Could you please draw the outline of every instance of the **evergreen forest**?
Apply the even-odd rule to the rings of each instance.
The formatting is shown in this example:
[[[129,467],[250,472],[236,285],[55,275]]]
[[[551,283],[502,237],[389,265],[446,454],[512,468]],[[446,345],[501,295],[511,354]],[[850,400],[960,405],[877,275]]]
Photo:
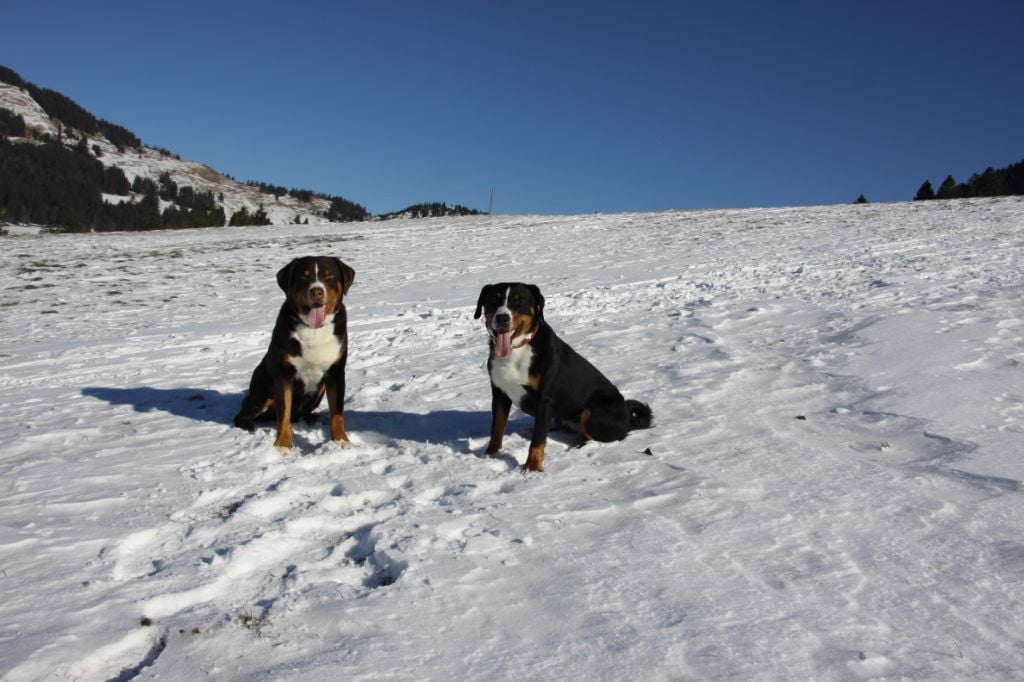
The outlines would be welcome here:
[[[1006,167],[997,169],[989,166],[983,173],[975,173],[965,182],[958,183],[952,175],[948,175],[936,191],[928,179],[919,188],[914,198],[915,201],[942,199],[975,198],[1014,195],[1024,195],[1024,160]]]

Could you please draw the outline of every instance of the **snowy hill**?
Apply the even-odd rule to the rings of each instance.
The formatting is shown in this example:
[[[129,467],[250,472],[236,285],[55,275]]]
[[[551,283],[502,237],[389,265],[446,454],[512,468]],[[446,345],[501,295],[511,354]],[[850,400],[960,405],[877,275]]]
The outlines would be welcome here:
[[[106,166],[120,166],[131,183],[137,176],[155,181],[166,172],[179,187],[190,186],[197,192],[212,192],[228,216],[244,208],[254,213],[262,205],[272,225],[293,224],[297,216],[301,222],[321,223],[330,204],[329,200],[316,196],[308,201],[301,201],[289,195],[277,197],[261,192],[258,188],[235,181],[200,163],[178,159],[164,151],[148,147],[120,149],[101,134],[87,135],[87,149],[99,148],[98,159]],[[26,90],[0,81],[0,109],[9,109],[22,117],[29,128],[37,134],[50,136],[54,139],[64,139],[70,147],[84,136],[81,132],[66,127],[50,117]],[[105,197],[108,202],[124,201],[124,197],[110,195]],[[164,202],[161,209],[170,204]]]
[[[1024,664],[1024,200],[1009,198],[906,204],[565,217],[492,217],[121,234],[13,235],[0,238],[0,415],[0,676],[4,681],[137,679],[332,680],[1020,679]],[[542,474],[521,474],[530,420],[515,411],[503,454],[482,458],[490,422],[485,333],[472,311],[482,284],[509,279],[538,283],[547,298],[546,317],[557,331],[631,397],[651,402],[656,425],[619,443],[579,446],[567,433],[552,436]],[[282,457],[268,428],[251,435],[230,425],[252,370],[264,351],[282,297],[273,276],[293,255],[336,254],[357,270],[348,301],[351,341],[346,409],[352,448],[326,441],[325,424],[296,426],[297,449]]]

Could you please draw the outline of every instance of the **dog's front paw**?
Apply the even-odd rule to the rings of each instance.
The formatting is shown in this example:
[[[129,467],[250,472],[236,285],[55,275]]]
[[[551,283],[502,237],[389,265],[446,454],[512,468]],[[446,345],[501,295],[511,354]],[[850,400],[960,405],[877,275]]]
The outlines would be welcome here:
[[[538,446],[530,446],[529,453],[526,462],[522,467],[523,471],[543,471],[543,462],[545,449],[543,444]]]
[[[329,428],[332,440],[344,444],[349,443],[349,438],[345,429],[344,419],[339,416],[331,418],[329,422]]]

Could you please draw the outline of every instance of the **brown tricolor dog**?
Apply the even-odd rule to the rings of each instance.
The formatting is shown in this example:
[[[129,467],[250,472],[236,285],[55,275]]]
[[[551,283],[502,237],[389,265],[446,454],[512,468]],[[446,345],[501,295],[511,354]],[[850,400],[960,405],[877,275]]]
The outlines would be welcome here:
[[[263,415],[276,417],[277,429],[275,445],[282,448],[292,448],[292,422],[300,418],[312,421],[312,414],[326,393],[329,407],[329,428],[333,441],[349,441],[345,429],[343,409],[347,352],[347,319],[343,299],[354,279],[354,270],[336,257],[304,257],[294,259],[277,273],[277,282],[287,296],[278,315],[268,351],[253,373],[248,392],[234,421],[236,426],[251,431],[255,429],[254,421]]]
[[[546,440],[552,420],[558,425],[577,429],[584,439],[607,442],[624,439],[630,430],[650,427],[652,418],[651,410],[646,404],[633,400],[625,400],[615,386],[591,364],[557,336],[543,318],[544,299],[537,285],[519,283],[498,283],[484,286],[479,297],[474,317],[479,318],[483,313],[490,340],[488,367],[492,390],[492,420],[490,440],[485,452],[492,456],[501,449],[512,403],[535,418],[528,457],[523,469],[542,471]]]

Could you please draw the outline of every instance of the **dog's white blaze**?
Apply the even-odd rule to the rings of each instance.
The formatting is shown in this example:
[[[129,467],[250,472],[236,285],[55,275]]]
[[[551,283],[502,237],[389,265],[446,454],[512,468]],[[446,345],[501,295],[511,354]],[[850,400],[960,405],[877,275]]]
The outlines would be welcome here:
[[[533,356],[533,347],[528,344],[519,348],[515,348],[504,358],[493,357],[490,373],[493,384],[506,394],[516,405],[521,407],[523,398],[526,394],[525,386],[529,379],[529,369]]]
[[[307,290],[310,292],[317,289],[323,290],[327,290],[325,286],[321,281],[319,277],[319,269],[318,264],[314,264],[314,279]]]
[[[496,316],[503,313],[508,315],[511,319],[512,312],[508,305],[511,290],[511,286],[506,290],[506,294],[504,299],[504,303],[496,309],[494,315]]]
[[[334,314],[327,316],[323,326],[316,329],[303,325],[291,335],[301,344],[302,356],[293,356],[289,359],[296,370],[297,378],[303,382],[305,393],[314,393],[325,372],[337,361],[342,349],[340,340],[335,336],[333,324]]]

